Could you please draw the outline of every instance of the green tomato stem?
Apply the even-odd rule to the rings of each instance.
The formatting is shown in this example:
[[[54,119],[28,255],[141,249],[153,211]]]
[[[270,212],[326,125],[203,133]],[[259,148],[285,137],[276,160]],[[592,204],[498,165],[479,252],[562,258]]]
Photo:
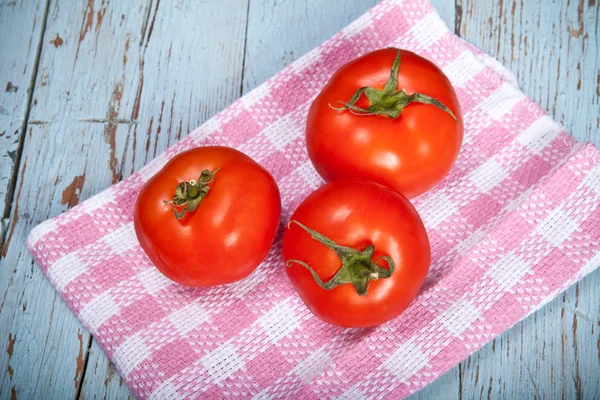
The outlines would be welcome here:
[[[450,109],[440,101],[427,95],[419,93],[407,94],[405,89],[397,91],[398,81],[398,74],[400,66],[401,56],[401,51],[397,48],[397,54],[391,69],[390,76],[383,89],[377,89],[370,87],[362,87],[357,90],[348,102],[338,101],[344,106],[338,108],[331,106],[334,110],[343,111],[347,110],[353,114],[358,116],[375,115],[383,115],[394,119],[400,116],[404,108],[413,102],[432,105],[446,112],[458,123],[461,123]],[[356,103],[364,94],[370,104],[366,109],[356,106]]]
[[[171,201],[164,201],[164,204],[168,206],[173,210],[174,214],[177,219],[182,219],[186,213],[195,211],[203,198],[206,197],[210,189],[209,184],[213,182],[216,174],[219,170],[219,167],[212,172],[206,169],[202,171],[198,180],[183,181],[178,184],[175,190],[175,194]]]
[[[374,261],[372,259],[375,248],[373,245],[369,245],[362,251],[349,247],[341,245],[320,233],[309,228],[303,224],[295,220],[291,220],[288,225],[289,230],[293,222],[309,234],[315,240],[336,252],[342,264],[340,268],[332,278],[325,282],[321,279],[314,269],[304,261],[293,259],[286,261],[286,266],[290,267],[295,264],[301,265],[309,271],[317,284],[324,289],[330,290],[342,284],[352,284],[359,295],[364,297],[367,293],[370,282],[379,279],[383,279],[391,277],[395,269],[395,263],[391,257],[387,256],[383,256]],[[389,269],[379,266],[378,262],[383,259],[387,262]]]

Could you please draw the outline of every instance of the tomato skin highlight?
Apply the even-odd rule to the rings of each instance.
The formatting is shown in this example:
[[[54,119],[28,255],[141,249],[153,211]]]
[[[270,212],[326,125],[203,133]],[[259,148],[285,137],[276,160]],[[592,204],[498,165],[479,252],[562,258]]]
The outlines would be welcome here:
[[[141,246],[157,269],[170,279],[182,285],[201,287],[231,283],[247,276],[260,264],[269,251],[278,227],[281,209],[279,189],[272,176],[262,167],[249,157],[235,149],[214,146],[196,148],[176,155],[141,188],[134,210],[134,227]],[[172,209],[163,202],[172,200],[176,187],[180,182],[198,179],[203,170],[213,171],[219,169],[207,195],[193,212],[188,212],[180,219],[176,218]]]
[[[368,53],[341,67],[333,76],[313,102],[309,110],[306,129],[306,138],[308,154],[318,173],[328,182],[342,178],[355,177],[377,182],[393,189],[410,198],[420,195],[433,187],[447,175],[457,158],[463,139],[462,115],[457,97],[450,82],[440,69],[428,60],[406,50],[401,50],[401,61],[398,76],[398,90],[405,89],[408,94],[421,93],[437,99],[450,109],[460,122],[456,122],[447,112],[428,104],[410,103],[396,119],[380,115],[356,115],[348,110],[339,111],[332,108],[343,106],[339,101],[347,102],[360,87],[371,87],[382,89],[390,76],[391,67],[399,49],[387,48]],[[357,104],[364,109],[370,105],[364,94]]]
[[[430,261],[430,247],[427,233],[417,212],[405,197],[377,183],[356,179],[343,179],[326,184],[307,197],[293,213],[291,220],[298,221],[341,245],[361,250],[371,244],[375,246],[373,260],[386,255],[391,257],[396,265],[395,270],[389,278],[371,281],[366,295],[360,296],[352,284],[343,284],[327,290],[320,287],[307,269],[300,265],[293,263],[285,267],[288,278],[312,313],[326,322],[343,327],[366,327],[379,325],[395,318],[407,308],[417,294],[428,272]],[[300,260],[310,265],[324,282],[331,279],[340,268],[341,262],[336,252],[314,239],[296,224],[290,223],[285,233],[283,245],[283,261]]]

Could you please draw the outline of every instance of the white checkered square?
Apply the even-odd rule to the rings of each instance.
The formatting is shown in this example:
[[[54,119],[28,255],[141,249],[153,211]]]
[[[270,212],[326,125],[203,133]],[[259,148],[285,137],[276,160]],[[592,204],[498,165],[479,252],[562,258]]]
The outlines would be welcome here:
[[[102,238],[102,239],[111,249],[114,253],[120,256],[124,255],[138,244],[134,229],[133,222],[131,222],[111,232]]]
[[[497,76],[493,76],[492,80],[496,81],[500,78],[507,82],[511,86],[519,91],[519,85],[515,75],[507,68],[504,65],[494,58],[484,53],[476,53],[476,58],[487,67],[491,69]]]
[[[221,382],[230,377],[239,370],[244,367],[245,364],[243,360],[238,354],[235,346],[229,343],[226,343],[202,357],[201,362],[215,384],[219,385]]]
[[[454,86],[455,87],[462,87],[484,69],[484,65],[479,61],[471,51],[465,51],[458,57],[444,68],[443,70]]]
[[[441,192],[430,192],[430,195],[419,204],[417,208],[420,214],[426,228],[428,229],[434,229],[458,211],[458,207],[456,205],[448,195]]]
[[[136,334],[136,335],[128,337],[125,341],[118,346],[114,353],[113,357],[121,373],[125,378],[140,364],[151,356],[151,350],[140,336]]]
[[[255,273],[244,279],[234,283],[228,285],[228,291],[231,296],[238,299],[242,299],[254,290],[258,286],[267,279],[267,276],[264,274]]]
[[[358,387],[354,386],[352,386],[352,387],[343,392],[340,396],[335,399],[337,400],[367,400],[368,398]]]
[[[593,271],[599,267],[600,265],[600,251],[597,251],[583,266],[578,272],[578,274],[577,278],[579,278]]]
[[[437,316],[435,321],[445,327],[452,335],[457,337],[470,327],[472,323],[481,318],[481,313],[472,303],[465,299],[460,299]]]
[[[283,150],[287,145],[297,138],[302,136],[304,133],[304,127],[297,123],[294,119],[294,112],[285,115],[277,120],[262,131],[262,134],[267,136],[272,144],[279,150]]]
[[[497,186],[508,177],[508,174],[502,165],[492,158],[487,161],[478,167],[469,174],[468,178],[478,189],[481,193],[489,193],[493,188]]]
[[[292,371],[301,381],[307,384],[322,373],[333,361],[327,352],[322,349],[318,349],[297,365]]]
[[[210,320],[210,315],[206,309],[197,303],[191,303],[178,310],[175,311],[169,315],[169,319],[181,335],[185,335],[202,324]]]
[[[138,171],[139,176],[141,177],[144,182],[146,182],[155,175],[158,171],[162,169],[169,160],[166,153],[163,152],[154,159],[154,160]]]
[[[178,392],[177,387],[170,381],[164,381],[149,395],[148,400],[162,400],[167,399],[171,400],[174,399],[178,399],[182,397]]]
[[[267,387],[260,392],[254,396],[253,395],[252,400],[270,400],[274,398],[273,396],[269,395],[270,387]]]
[[[565,240],[571,236],[578,228],[578,223],[562,210],[556,209],[549,214],[536,228],[535,232],[544,238],[548,242],[557,247]]]
[[[528,149],[533,153],[538,154],[552,142],[558,135],[560,131],[560,126],[549,117],[547,116],[543,116],[534,122],[517,137],[518,142],[524,147]]]
[[[288,301],[281,302],[259,318],[258,323],[261,328],[265,331],[271,343],[276,344],[280,340],[288,335],[300,326],[300,319]]]
[[[80,276],[88,271],[86,264],[73,253],[69,253],[62,257],[49,266],[48,273],[49,277],[59,291],[63,292],[68,284],[75,280]]]
[[[502,119],[516,104],[524,98],[524,95],[510,84],[505,82],[478,106],[489,115],[493,119],[497,121]]]
[[[103,325],[110,318],[118,314],[120,310],[118,305],[109,293],[105,292],[97,296],[82,308],[79,314],[80,319],[89,329],[94,335],[99,327]]]
[[[308,53],[301,57],[288,66],[294,71],[294,73],[299,75],[308,68],[313,68],[315,60],[319,60],[323,51],[321,47],[316,47]],[[243,99],[247,96],[243,96],[242,99]]]
[[[79,205],[81,211],[85,213],[90,214],[94,211],[102,207],[115,199],[114,189],[110,186],[109,188],[87,200]]]
[[[486,273],[486,275],[492,278],[498,286],[507,291],[513,287],[527,274],[531,272],[530,266],[521,258],[511,253],[509,253],[492,265]]]
[[[440,19],[437,13],[430,13],[414,25],[409,31],[417,40],[419,44],[419,48],[427,48],[435,43],[448,31],[444,23]]]
[[[137,274],[136,277],[143,286],[148,293],[155,295],[162,290],[167,287],[174,284],[172,281],[167,278],[162,274],[153,266],[149,266],[147,269]]]
[[[384,361],[383,366],[401,382],[406,382],[428,363],[429,359],[427,355],[417,346],[413,343],[409,341],[400,343],[394,352]]]
[[[197,128],[189,135],[192,143],[198,146],[203,140],[211,135],[221,128],[222,124],[219,118],[220,114],[211,118],[207,121],[203,123],[200,127]]]
[[[269,82],[258,86],[242,97],[238,100],[244,105],[245,108],[251,108],[255,104],[265,99],[270,93],[270,89]]]
[[[591,189],[595,194],[600,195],[600,164],[598,164],[589,171],[584,178],[582,182],[585,186]]]
[[[324,182],[310,161],[307,162],[298,167],[294,172],[294,174],[299,174],[305,182],[311,187],[315,189],[322,185]]]
[[[340,33],[346,38],[350,38],[356,35],[364,32],[364,31],[373,27],[373,23],[370,15],[367,13],[362,15],[357,19],[340,31]]]
[[[50,219],[38,225],[32,230],[27,239],[28,246],[32,248],[37,244],[39,240],[43,238],[46,235],[57,230],[59,226],[58,225],[55,219]]]

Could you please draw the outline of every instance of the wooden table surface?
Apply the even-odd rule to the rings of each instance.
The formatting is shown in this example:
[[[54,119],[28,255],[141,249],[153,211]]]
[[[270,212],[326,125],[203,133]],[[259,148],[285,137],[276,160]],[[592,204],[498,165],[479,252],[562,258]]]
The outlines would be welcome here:
[[[0,398],[126,398],[131,396],[115,368],[52,288],[26,249],[24,240],[33,226],[60,213],[131,174],[204,121],[348,24],[378,0],[121,0],[0,0],[0,183],[0,211],[3,215],[0,275]],[[437,0],[433,3],[452,30],[499,60],[515,74],[524,92],[535,100],[579,139],[600,143],[600,94],[599,5],[596,0]],[[527,319],[519,323],[413,397],[417,398],[599,398],[600,374],[600,271],[596,271]]]

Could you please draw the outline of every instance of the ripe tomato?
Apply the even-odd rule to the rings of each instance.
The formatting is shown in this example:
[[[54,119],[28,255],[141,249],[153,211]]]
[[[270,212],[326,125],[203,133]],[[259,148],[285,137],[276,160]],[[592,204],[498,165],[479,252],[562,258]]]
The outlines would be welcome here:
[[[284,237],[283,252],[288,277],[304,302],[313,314],[327,322],[344,327],[365,327],[378,325],[395,318],[405,310],[415,297],[428,272],[430,260],[430,247],[426,231],[417,212],[405,197],[377,183],[356,179],[344,179],[326,184],[307,197],[296,210],[292,216]]]
[[[409,51],[389,48],[371,52],[348,63],[337,71],[314,101],[309,109],[306,131],[307,148],[311,160],[320,175],[327,181],[350,177],[357,177],[381,183],[411,198],[427,191],[443,179],[456,160],[463,138],[462,117],[458,100],[451,84],[442,71],[431,62]]]
[[[167,277],[180,284],[192,286],[209,286],[234,282],[247,276],[257,267],[267,254],[278,228],[281,207],[279,190],[272,176],[251,158],[236,150],[225,147],[200,147],[178,154],[142,187],[135,205],[134,216],[135,230],[141,246],[155,266]]]

